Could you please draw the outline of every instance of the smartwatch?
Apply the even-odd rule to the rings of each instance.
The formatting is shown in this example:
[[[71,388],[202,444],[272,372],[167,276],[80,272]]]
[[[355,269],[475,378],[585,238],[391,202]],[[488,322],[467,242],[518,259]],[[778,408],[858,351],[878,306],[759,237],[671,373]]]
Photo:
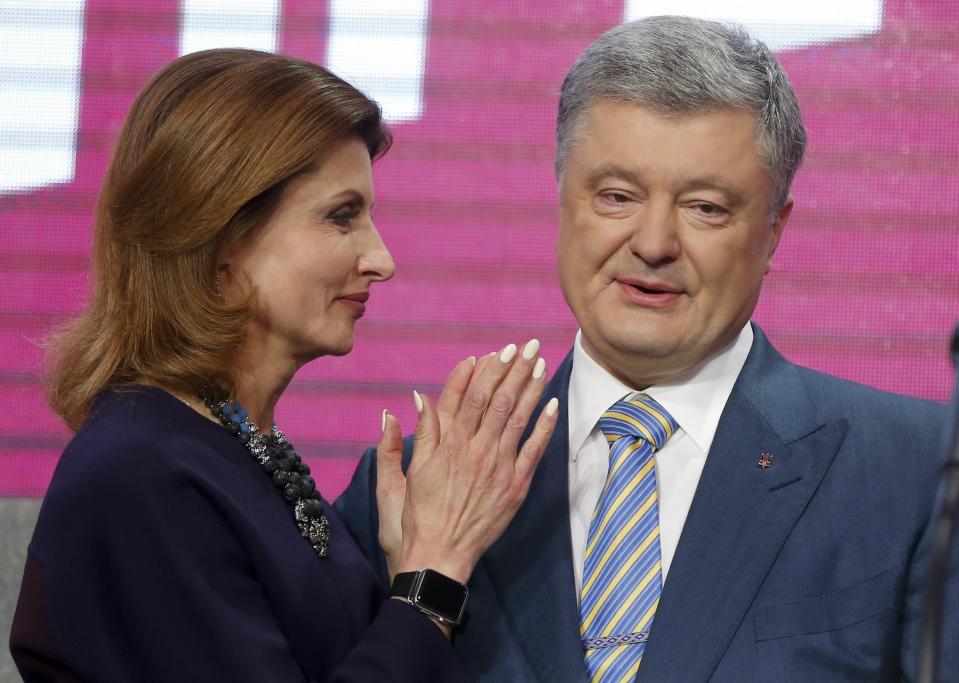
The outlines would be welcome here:
[[[456,626],[462,623],[467,608],[469,592],[467,586],[432,569],[425,569],[414,572],[404,572],[396,575],[391,586],[390,596],[403,598],[413,607],[441,623]]]

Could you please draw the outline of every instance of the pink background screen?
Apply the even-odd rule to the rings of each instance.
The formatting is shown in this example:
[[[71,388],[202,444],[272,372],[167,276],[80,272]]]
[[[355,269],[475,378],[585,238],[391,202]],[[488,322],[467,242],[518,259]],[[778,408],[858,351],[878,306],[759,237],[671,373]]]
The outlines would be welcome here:
[[[278,422],[310,463],[328,498],[342,491],[363,449],[377,440],[380,411],[387,406],[408,430],[413,425],[412,388],[436,395],[447,371],[458,359],[538,336],[553,369],[571,345],[577,327],[559,292],[553,264],[556,205],[553,128],[559,84],[577,55],[606,28],[664,3],[431,0],[427,2],[325,2],[315,1],[39,0],[36,4],[0,1],[3,37],[38,46],[45,32],[74,32],[75,46],[56,59],[19,59],[9,46],[0,53],[0,206],[0,496],[42,496],[69,433],[44,405],[40,384],[41,342],[52,326],[79,310],[86,295],[92,209],[110,150],[129,104],[150,75],[181,52],[191,21],[208,27],[191,33],[195,42],[267,19],[275,49],[361,73],[370,46],[349,36],[400,37],[394,55],[366,67],[373,96],[393,97],[395,147],[375,168],[377,223],[399,266],[395,280],[376,287],[351,355],[318,360],[302,370],[279,406]],[[789,16],[732,17],[764,24],[797,91],[811,138],[806,161],[793,187],[797,205],[754,317],[784,354],[796,362],[878,387],[945,401],[953,387],[946,342],[959,311],[959,4],[950,0],[859,2],[860,8],[851,0],[832,12],[817,2],[790,3]],[[68,157],[58,171],[35,171],[52,147]],[[713,3],[686,2],[687,13],[705,16]],[[43,129],[57,105],[66,118]],[[244,5],[261,7],[244,18]]]

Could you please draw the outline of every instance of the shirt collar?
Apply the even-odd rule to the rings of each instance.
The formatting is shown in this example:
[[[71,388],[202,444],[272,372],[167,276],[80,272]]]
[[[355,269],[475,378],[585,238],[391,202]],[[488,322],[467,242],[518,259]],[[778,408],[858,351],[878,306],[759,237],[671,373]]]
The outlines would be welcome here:
[[[662,405],[703,453],[708,453],[724,408],[748,355],[754,337],[751,325],[747,323],[733,342],[677,379],[648,387],[644,392]],[[583,348],[581,329],[575,339],[567,409],[569,424],[569,453],[574,461],[602,415],[612,404],[629,395],[641,393],[623,383],[598,364]]]

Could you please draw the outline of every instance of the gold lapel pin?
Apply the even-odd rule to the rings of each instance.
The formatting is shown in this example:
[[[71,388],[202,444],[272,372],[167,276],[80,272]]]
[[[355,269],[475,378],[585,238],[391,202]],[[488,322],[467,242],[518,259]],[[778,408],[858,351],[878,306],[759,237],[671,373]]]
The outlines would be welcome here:
[[[765,470],[771,467],[774,454],[767,452],[763,452],[760,456],[758,463],[758,467]]]

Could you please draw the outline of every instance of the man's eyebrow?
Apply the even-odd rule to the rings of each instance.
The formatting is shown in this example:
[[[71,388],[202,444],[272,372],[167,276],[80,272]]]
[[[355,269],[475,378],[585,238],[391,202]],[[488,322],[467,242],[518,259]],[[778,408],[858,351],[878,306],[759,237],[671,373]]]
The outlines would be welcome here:
[[[610,178],[614,178],[626,181],[635,185],[642,185],[641,177],[635,170],[614,164],[604,164],[593,171],[587,176],[586,181],[587,185],[590,189],[594,189],[604,180]]]

